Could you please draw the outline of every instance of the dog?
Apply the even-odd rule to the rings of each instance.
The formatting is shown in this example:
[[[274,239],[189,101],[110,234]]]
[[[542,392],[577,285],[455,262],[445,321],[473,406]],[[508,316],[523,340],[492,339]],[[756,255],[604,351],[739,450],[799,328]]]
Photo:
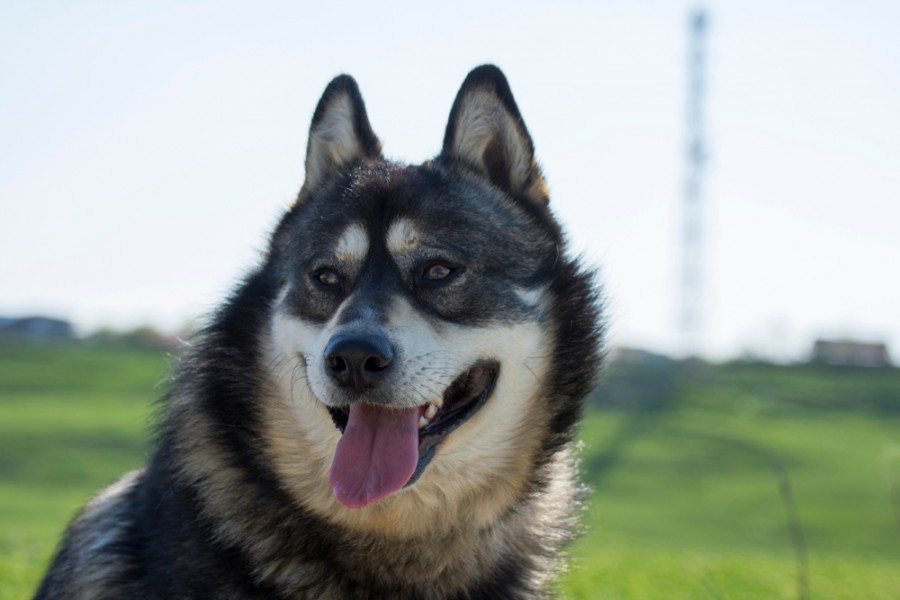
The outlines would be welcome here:
[[[562,566],[562,548],[574,536],[581,497],[573,439],[586,395],[591,391],[602,358],[601,302],[593,273],[567,254],[564,235],[548,204],[548,191],[529,135],[503,72],[488,64],[469,72],[452,106],[440,155],[417,166],[385,160],[355,80],[344,74],[331,81],[313,112],[302,185],[296,201],[275,227],[259,264],[220,306],[184,352],[163,402],[154,451],[143,469],[130,473],[92,499],[71,522],[37,594],[37,599],[342,599],[346,598],[455,599],[535,598],[552,595],[552,580]]]

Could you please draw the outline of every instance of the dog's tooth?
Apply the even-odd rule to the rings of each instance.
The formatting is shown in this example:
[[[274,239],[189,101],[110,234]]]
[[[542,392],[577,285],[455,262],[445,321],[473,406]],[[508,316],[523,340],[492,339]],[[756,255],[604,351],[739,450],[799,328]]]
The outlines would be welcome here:
[[[438,411],[438,407],[433,404],[429,404],[425,412],[425,417],[429,420],[434,418]]]
[[[425,427],[430,422],[424,416],[420,416],[418,423],[418,428],[421,429]]]

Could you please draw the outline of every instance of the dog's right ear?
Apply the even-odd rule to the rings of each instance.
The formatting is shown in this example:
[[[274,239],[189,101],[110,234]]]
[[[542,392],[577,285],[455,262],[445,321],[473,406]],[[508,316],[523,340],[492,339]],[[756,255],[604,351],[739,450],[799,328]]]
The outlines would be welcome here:
[[[330,179],[338,175],[351,164],[360,159],[381,157],[381,143],[372,130],[358,86],[351,76],[343,74],[332,80],[326,88],[315,110],[310,130],[305,166],[305,179],[300,195],[314,191]]]

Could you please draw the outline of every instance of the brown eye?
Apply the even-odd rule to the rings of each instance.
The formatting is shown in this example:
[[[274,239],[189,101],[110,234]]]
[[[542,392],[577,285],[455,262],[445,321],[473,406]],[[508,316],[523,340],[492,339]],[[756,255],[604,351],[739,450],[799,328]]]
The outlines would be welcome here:
[[[428,266],[423,273],[423,279],[431,281],[436,281],[444,279],[450,276],[453,271],[453,269],[445,264],[441,263],[435,263]]]
[[[330,287],[337,286],[340,282],[338,275],[334,271],[327,269],[320,269],[314,273],[314,277],[321,285]]]
[[[461,265],[446,262],[440,259],[432,259],[431,261],[420,263],[414,276],[415,286],[421,290],[437,288],[447,285],[454,281],[465,271],[465,267]]]

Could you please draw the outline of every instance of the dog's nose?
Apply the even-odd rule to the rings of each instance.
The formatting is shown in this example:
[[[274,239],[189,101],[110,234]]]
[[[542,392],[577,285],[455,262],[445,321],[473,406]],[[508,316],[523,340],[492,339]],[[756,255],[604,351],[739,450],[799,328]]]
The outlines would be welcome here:
[[[388,339],[383,336],[370,334],[357,334],[355,335],[334,335],[326,346],[324,354],[326,370],[339,386],[351,388],[358,392],[374,387],[388,372],[393,360],[393,348]]]

